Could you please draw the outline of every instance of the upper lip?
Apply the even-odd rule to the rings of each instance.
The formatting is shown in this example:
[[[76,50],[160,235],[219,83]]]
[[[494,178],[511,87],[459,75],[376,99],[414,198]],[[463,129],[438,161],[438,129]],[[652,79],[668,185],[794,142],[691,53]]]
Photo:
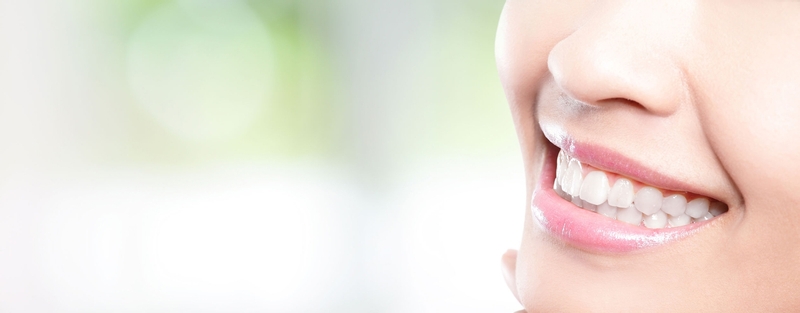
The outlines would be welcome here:
[[[696,186],[659,172],[644,165],[633,159],[608,148],[592,144],[579,141],[567,134],[562,132],[543,129],[543,134],[552,144],[561,149],[571,156],[598,169],[626,176],[647,185],[668,190],[689,192],[701,195],[708,196],[707,191],[701,190]]]

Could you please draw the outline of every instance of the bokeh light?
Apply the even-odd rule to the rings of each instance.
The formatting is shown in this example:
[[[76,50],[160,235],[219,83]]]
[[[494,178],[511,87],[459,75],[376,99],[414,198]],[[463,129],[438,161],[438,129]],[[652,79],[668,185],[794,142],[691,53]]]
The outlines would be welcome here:
[[[207,1],[195,0],[167,3],[150,13],[136,30],[130,40],[128,54],[128,70],[131,87],[142,106],[169,130],[179,137],[194,142],[220,141],[240,135],[252,125],[268,104],[274,87],[275,73],[271,38],[251,9],[243,1]]]

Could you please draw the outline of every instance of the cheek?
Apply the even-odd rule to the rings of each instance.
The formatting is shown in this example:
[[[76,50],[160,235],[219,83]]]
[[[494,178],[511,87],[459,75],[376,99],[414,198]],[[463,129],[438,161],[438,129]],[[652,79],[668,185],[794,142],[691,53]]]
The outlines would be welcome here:
[[[698,73],[698,114],[709,142],[721,162],[741,193],[744,206],[744,213],[729,238],[730,246],[727,253],[731,260],[750,270],[734,273],[742,277],[741,285],[758,286],[767,282],[774,286],[797,286],[800,275],[800,266],[796,262],[800,257],[800,229],[796,226],[800,216],[800,123],[800,67],[796,61],[800,45],[795,38],[800,32],[800,28],[788,20],[775,29],[765,28],[741,32],[742,36],[735,38],[737,42],[707,41],[714,44],[701,53],[709,61]],[[786,290],[770,288],[753,288],[753,298],[776,299],[776,303],[784,303],[797,296]],[[737,30],[732,21],[729,32]],[[728,52],[720,57],[719,50]]]
[[[736,13],[724,11],[714,15],[715,19],[701,24],[695,55],[689,57],[694,67],[696,104],[701,125],[712,147],[743,195],[748,208],[767,198],[795,201],[800,198],[800,182],[797,178],[800,171],[800,102],[800,65],[797,61],[800,49],[800,21],[796,17],[800,10],[800,3],[790,2],[781,5],[759,6],[755,2],[745,7],[733,6]]]
[[[789,278],[774,271],[775,266],[791,272],[795,278],[800,271],[800,266],[794,260],[800,259],[800,251],[797,247],[800,240],[800,228],[796,227],[800,216],[800,140],[800,93],[782,84],[790,83],[800,87],[800,80],[794,77],[783,77],[781,73],[751,72],[752,76],[739,76],[741,82],[726,85],[731,89],[723,90],[710,98],[701,108],[707,135],[721,162],[741,193],[745,210],[736,232],[731,234],[732,251],[747,251],[737,258],[743,263],[755,263],[750,267],[756,275],[749,278],[753,281],[772,279],[778,281]],[[753,77],[776,77],[777,81],[752,80]],[[800,68],[790,70],[794,73],[800,73]],[[772,266],[754,266],[759,263]],[[763,272],[754,271],[762,267]]]
[[[796,63],[797,55],[792,51],[800,51],[800,42],[777,36],[767,39],[757,36],[739,38],[738,42],[707,48],[706,56],[716,51],[730,51],[730,59],[718,58],[699,73],[697,109],[701,125],[713,149],[743,197],[748,218],[761,218],[800,217],[800,161],[800,114],[800,64]],[[776,33],[780,30],[763,29],[767,33]],[[784,230],[795,233],[795,227],[790,227]],[[800,35],[800,28],[793,33]],[[730,64],[741,64],[735,68]]]

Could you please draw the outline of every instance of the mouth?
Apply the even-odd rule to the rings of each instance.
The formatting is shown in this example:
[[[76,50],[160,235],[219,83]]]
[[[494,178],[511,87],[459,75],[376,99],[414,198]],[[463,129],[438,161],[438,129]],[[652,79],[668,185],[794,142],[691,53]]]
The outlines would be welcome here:
[[[691,186],[654,172],[609,151],[573,142],[559,144],[570,151],[565,151],[552,144],[548,144],[539,184],[533,194],[531,208],[534,219],[545,232],[566,244],[585,251],[603,253],[623,253],[666,244],[695,234],[703,227],[712,223],[729,210],[727,205],[713,198],[690,192]],[[614,172],[607,169],[619,169]]]

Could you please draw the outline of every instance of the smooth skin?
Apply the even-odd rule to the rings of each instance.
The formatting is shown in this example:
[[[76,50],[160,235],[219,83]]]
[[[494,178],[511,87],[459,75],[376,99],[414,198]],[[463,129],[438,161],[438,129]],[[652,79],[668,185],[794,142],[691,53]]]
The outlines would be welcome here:
[[[500,22],[496,46],[497,66],[513,116],[525,162],[528,203],[539,179],[546,141],[541,128],[560,130],[581,141],[611,149],[656,171],[692,185],[704,195],[727,203],[729,211],[694,235],[667,245],[625,254],[603,254],[584,251],[555,240],[536,226],[527,209],[522,247],[503,256],[503,269],[510,288],[527,312],[800,312],[800,1],[760,0],[675,0],[663,1],[507,0]]]

